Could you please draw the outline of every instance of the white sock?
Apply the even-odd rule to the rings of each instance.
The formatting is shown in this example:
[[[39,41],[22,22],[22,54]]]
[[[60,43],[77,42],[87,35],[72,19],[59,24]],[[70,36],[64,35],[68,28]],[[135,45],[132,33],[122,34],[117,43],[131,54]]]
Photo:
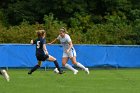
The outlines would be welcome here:
[[[84,70],[86,69],[81,63],[77,62],[76,66]]]
[[[72,70],[73,72],[77,69],[74,69],[71,65],[67,64],[65,64],[65,67],[68,69]]]

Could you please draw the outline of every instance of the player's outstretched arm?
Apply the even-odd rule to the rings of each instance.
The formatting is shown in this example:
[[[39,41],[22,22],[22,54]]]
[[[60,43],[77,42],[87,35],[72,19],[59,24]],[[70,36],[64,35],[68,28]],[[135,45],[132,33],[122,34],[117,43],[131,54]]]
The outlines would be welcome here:
[[[52,44],[57,41],[57,38],[56,38],[51,42],[46,44]]]
[[[34,41],[32,40],[29,42],[32,44],[34,44]]]

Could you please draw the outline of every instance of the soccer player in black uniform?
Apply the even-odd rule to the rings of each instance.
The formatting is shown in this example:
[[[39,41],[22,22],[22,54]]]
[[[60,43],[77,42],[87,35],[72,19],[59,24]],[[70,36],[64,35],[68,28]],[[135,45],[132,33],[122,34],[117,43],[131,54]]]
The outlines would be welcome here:
[[[29,74],[31,74],[41,66],[42,61],[48,60],[49,61],[54,62],[55,65],[59,72],[59,74],[62,74],[62,72],[56,59],[57,58],[52,57],[54,56],[49,55],[47,50],[46,47],[46,41],[45,37],[46,35],[45,30],[39,30],[38,29],[37,34],[38,37],[35,41],[31,40],[31,44],[35,44],[36,46],[36,57],[38,61],[38,64],[33,67],[28,73]]]

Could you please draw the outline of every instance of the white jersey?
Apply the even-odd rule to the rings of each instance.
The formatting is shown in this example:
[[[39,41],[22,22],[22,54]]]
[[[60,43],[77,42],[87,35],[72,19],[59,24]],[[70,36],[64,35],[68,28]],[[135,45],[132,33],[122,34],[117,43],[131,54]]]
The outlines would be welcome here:
[[[60,40],[60,42],[62,45],[64,50],[67,50],[69,47],[69,42],[71,42],[71,39],[69,35],[67,34],[64,35],[66,36],[62,38],[60,35],[56,38],[59,40]]]
[[[64,52],[69,48],[69,42],[71,42],[71,39],[69,35],[67,34],[64,35],[66,36],[62,38],[60,35],[57,37],[58,41],[59,39],[63,47],[63,57],[71,57],[69,58],[76,56],[76,52],[74,48],[75,47],[72,47],[69,53]]]

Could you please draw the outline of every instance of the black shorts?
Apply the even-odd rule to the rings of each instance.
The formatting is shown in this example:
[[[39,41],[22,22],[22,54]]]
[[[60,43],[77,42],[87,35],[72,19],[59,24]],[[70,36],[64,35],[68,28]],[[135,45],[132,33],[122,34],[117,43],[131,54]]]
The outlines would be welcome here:
[[[40,61],[44,61],[48,59],[49,57],[49,55],[36,55],[37,60]]]

